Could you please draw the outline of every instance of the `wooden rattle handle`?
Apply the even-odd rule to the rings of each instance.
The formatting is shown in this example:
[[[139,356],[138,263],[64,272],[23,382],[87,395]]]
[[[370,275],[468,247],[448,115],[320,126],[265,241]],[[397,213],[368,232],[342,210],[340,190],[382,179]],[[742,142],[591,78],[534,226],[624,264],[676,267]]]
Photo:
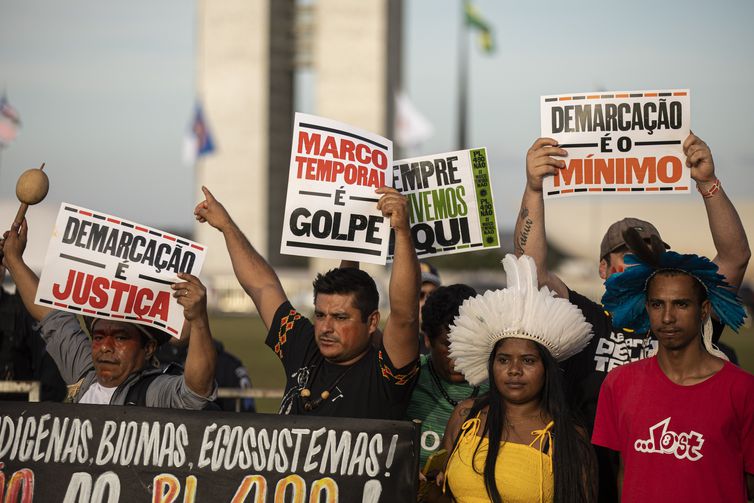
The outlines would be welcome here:
[[[29,206],[29,205],[25,203],[21,203],[15,218],[14,220],[14,224],[20,226],[23,221],[25,217],[26,212]]]

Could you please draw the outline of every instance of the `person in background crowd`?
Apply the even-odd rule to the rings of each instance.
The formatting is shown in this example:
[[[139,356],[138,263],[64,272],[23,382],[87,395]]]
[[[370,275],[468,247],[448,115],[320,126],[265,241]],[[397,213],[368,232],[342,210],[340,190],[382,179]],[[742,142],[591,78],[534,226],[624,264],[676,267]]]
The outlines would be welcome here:
[[[444,474],[446,492],[438,501],[479,502],[525,501],[583,503],[594,501],[596,496],[593,452],[583,428],[579,427],[568,406],[557,362],[582,350],[592,336],[591,328],[579,310],[564,299],[554,297],[547,288],[538,289],[535,264],[531,257],[507,255],[504,261],[508,287],[504,290],[490,291],[465,301],[449,332],[450,356],[471,385],[478,385],[487,378],[490,383],[489,392],[476,399],[467,399],[457,406],[447,426],[443,446],[451,453]]]
[[[5,275],[5,268],[0,262],[0,381],[40,381],[40,401],[62,401],[66,395],[66,387],[54,363],[45,350],[44,343],[33,326],[34,322],[25,308],[19,295],[10,293],[2,286]],[[0,400],[27,400],[27,394],[0,394]],[[0,248],[2,248],[2,239],[0,239]]]
[[[613,323],[603,307],[566,286],[564,282],[547,268],[547,250],[545,230],[545,210],[542,189],[543,178],[554,174],[566,165],[562,158],[568,154],[551,138],[539,138],[527,152],[526,165],[527,180],[514,235],[516,255],[526,254],[534,258],[537,266],[540,285],[545,285],[581,309],[596,334],[586,349],[563,364],[571,406],[581,414],[587,428],[591,431],[594,419],[600,387],[607,373],[615,367],[646,357],[657,345],[657,341]],[[740,285],[751,254],[744,229],[734,206],[727,196],[717,176],[711,152],[707,144],[692,133],[683,144],[687,166],[707,209],[708,223],[717,253],[714,261],[729,284],[736,290]],[[604,280],[625,268],[623,256],[630,251],[623,238],[623,231],[634,228],[645,241],[654,236],[661,240],[659,232],[651,223],[634,218],[626,218],[611,225],[603,237],[600,248],[599,276]],[[600,501],[612,503],[618,499],[613,481],[617,475],[617,460],[609,451],[597,448],[600,470]],[[719,339],[723,326],[716,322],[714,339]]]
[[[488,386],[485,382],[479,386],[470,386],[460,372],[455,369],[453,361],[449,356],[449,345],[448,336],[449,328],[458,313],[459,308],[465,299],[476,296],[476,291],[471,287],[461,283],[437,288],[427,300],[422,309],[422,327],[424,343],[429,350],[429,355],[421,355],[419,379],[411,397],[407,413],[407,419],[418,419],[422,421],[420,466],[423,466],[428,456],[439,449],[446,425],[454,408],[463,400],[476,396],[487,391]]]
[[[420,261],[421,279],[421,288],[419,296],[419,320],[420,324],[419,345],[420,354],[424,355],[428,353],[430,348],[425,343],[422,325],[423,307],[429,295],[441,286],[441,280],[437,268],[431,264],[425,261]]]
[[[652,249],[640,250],[641,242],[631,245],[637,256],[626,256],[627,270],[609,277],[603,302],[613,314],[615,322],[645,333],[648,326],[660,344],[655,356],[619,367],[609,373],[601,389],[592,440],[596,444],[620,453],[621,467],[617,485],[623,502],[647,503],[677,501],[745,502],[754,495],[754,376],[725,361],[725,355],[713,346],[710,316],[714,312],[719,320],[737,330],[743,322],[744,312],[738,299],[718,271],[718,267],[705,257],[665,252],[660,240],[654,238]],[[636,310],[642,314],[636,319]]]
[[[245,366],[236,356],[226,351],[222,343],[214,338],[213,343],[217,355],[215,380],[219,388],[230,388],[251,389],[251,379]],[[188,345],[188,337],[179,339],[172,339],[168,344],[164,344],[158,348],[156,356],[163,369],[172,364],[185,365]],[[256,412],[255,402],[253,398],[240,398],[236,409],[236,398],[216,398],[214,402],[222,411]]]
[[[74,314],[34,304],[39,279],[23,260],[28,231],[25,219],[19,227],[15,224],[6,235],[2,249],[4,255],[3,262],[13,278],[26,308],[34,319],[40,322],[40,330],[48,352],[57,365],[62,377],[68,385],[72,401],[79,403],[122,405],[132,402],[137,405],[186,409],[201,409],[215,398],[215,353],[212,343],[206,307],[206,290],[197,277],[179,272],[180,282],[173,284],[174,295],[184,308],[184,315],[189,325],[191,337],[184,371],[178,375],[162,372],[157,368],[150,368],[157,347],[169,339],[169,335],[155,328],[138,324],[95,318],[86,318],[90,339]]]
[[[381,196],[377,206],[395,232],[395,251],[389,291],[390,311],[379,347],[375,348],[370,341],[379,324],[379,295],[374,281],[367,273],[355,268],[338,268],[317,276],[314,282],[314,324],[302,316],[289,302],[276,273],[248,241],[221,203],[217,201],[207,188],[203,187],[205,198],[195,209],[196,218],[211,225],[223,233],[234,270],[241,285],[250,296],[269,332],[266,343],[281,358],[287,380],[280,413],[383,419],[402,419],[419,370],[417,345],[420,272],[410,232],[406,198],[395,189],[383,187],[375,191]]]

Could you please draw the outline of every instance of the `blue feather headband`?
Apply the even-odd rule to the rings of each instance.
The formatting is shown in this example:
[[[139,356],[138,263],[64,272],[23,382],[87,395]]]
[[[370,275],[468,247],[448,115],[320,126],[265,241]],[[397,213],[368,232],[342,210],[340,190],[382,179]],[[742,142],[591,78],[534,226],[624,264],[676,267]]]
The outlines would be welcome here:
[[[652,276],[661,270],[676,270],[690,275],[704,286],[713,310],[721,321],[737,332],[743,323],[745,313],[740,299],[718,271],[718,266],[707,258],[692,254],[681,254],[671,251],[666,251],[658,256],[659,262],[657,266],[653,266],[639,260],[636,256],[628,254],[623,258],[627,268],[622,272],[611,275],[605,282],[606,291],[602,298],[602,303],[607,311],[611,313],[614,326],[630,328],[640,333],[649,331],[649,318],[645,308],[647,283]]]

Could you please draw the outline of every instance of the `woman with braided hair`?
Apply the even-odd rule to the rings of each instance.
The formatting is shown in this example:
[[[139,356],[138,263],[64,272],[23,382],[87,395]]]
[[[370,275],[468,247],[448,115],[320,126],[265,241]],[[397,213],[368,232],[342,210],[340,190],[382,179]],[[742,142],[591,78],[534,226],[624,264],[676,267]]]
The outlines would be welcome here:
[[[456,367],[473,386],[489,379],[489,392],[459,404],[450,419],[443,442],[450,454],[444,475],[445,492],[439,501],[478,502],[592,502],[596,494],[593,453],[583,429],[578,426],[566,403],[558,362],[582,350],[591,337],[591,327],[578,309],[545,288],[537,289],[536,270],[532,258],[508,256],[504,259],[508,288],[490,292],[465,300],[450,331],[450,351]]]

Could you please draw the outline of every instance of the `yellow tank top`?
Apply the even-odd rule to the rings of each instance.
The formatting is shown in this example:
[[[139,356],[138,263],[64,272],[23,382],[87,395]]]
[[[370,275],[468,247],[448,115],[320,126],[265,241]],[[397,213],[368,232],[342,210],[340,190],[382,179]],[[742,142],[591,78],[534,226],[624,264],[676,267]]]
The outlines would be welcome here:
[[[536,430],[531,433],[535,437],[529,445],[501,442],[495,473],[497,488],[504,502],[509,503],[527,503],[537,501],[543,503],[551,503],[554,499],[554,481],[552,469],[552,460],[553,444],[551,432],[554,423],[552,421],[542,430]],[[463,424],[461,435],[448,461],[445,476],[445,480],[458,503],[485,503],[490,501],[484,483],[483,473],[488,447],[488,439],[477,437],[480,421],[477,417],[468,420]],[[543,452],[542,448],[549,443],[549,452]],[[481,441],[478,451],[475,450]]]

